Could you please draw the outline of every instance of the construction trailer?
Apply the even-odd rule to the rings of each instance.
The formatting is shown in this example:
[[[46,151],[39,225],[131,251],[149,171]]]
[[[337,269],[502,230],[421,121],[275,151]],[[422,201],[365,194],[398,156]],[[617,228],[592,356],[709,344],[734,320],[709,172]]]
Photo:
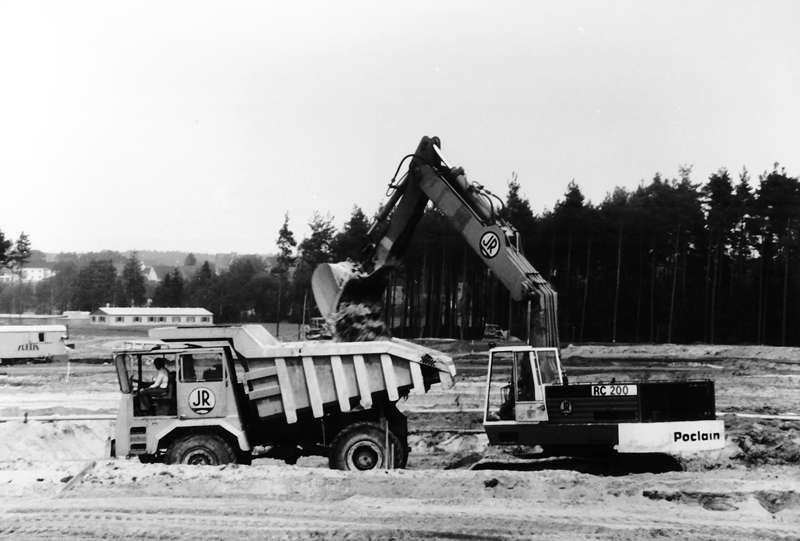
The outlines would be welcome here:
[[[68,338],[68,328],[64,325],[11,325],[7,326],[0,326],[0,362],[37,361],[66,361],[68,357],[67,349],[74,347],[67,342]]]

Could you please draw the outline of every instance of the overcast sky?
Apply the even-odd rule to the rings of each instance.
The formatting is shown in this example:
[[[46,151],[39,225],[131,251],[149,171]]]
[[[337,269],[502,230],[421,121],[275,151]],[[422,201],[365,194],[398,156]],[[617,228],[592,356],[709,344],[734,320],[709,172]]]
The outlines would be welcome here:
[[[330,213],[340,228],[357,204],[371,217],[385,197],[386,186],[401,158],[415,149],[422,135],[439,136],[448,161],[503,198],[513,171],[536,214],[554,207],[573,178],[594,205],[617,185],[632,189],[657,174],[674,179],[681,165],[693,165],[692,181],[699,183],[723,166],[736,177],[746,165],[754,180],[777,161],[793,176],[800,175],[800,1],[754,1],[414,2],[41,2],[0,0],[0,230],[14,239],[24,230],[35,249],[51,252],[144,249],[252,253],[272,252],[286,212],[298,242],[306,235],[312,212]]]

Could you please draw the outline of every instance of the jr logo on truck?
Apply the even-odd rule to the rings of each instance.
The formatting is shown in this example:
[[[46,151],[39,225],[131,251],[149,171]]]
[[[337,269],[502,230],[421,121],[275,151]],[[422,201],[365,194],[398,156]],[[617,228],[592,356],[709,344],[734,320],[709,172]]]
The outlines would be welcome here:
[[[210,389],[203,387],[197,387],[189,394],[189,407],[195,412],[199,414],[207,414],[215,407],[215,395]]]

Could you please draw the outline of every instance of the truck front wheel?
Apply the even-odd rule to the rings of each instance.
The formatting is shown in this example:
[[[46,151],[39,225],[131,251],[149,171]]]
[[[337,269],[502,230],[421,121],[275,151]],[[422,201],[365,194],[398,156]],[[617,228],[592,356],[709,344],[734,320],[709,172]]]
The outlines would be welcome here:
[[[351,425],[340,432],[333,441],[329,462],[330,469],[362,471],[388,468],[388,455],[385,443],[385,433],[378,424],[367,422],[362,422]],[[407,460],[406,451],[399,439],[390,432],[389,436],[394,457],[394,468],[403,468]]]
[[[224,439],[212,434],[196,434],[179,439],[172,443],[168,449],[166,463],[171,464],[212,465],[220,465],[236,462],[236,454],[233,448]]]

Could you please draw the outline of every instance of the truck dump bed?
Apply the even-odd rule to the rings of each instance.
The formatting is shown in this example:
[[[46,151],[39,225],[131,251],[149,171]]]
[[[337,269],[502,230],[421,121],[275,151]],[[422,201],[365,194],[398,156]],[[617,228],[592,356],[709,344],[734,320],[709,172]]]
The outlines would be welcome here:
[[[423,394],[435,383],[441,383],[445,389],[452,387],[455,368],[451,358],[431,349],[401,340],[341,343],[333,342],[321,343],[303,342],[283,343],[275,341],[260,325],[244,325],[235,327],[197,327],[152,329],[149,336],[165,341],[209,345],[214,342],[226,342],[232,345],[245,371],[244,380],[245,391],[262,421],[284,416],[289,424],[297,422],[298,413],[310,410],[315,418],[323,417],[325,411],[335,408],[342,412],[348,412],[359,406],[366,409],[372,408],[375,393],[383,393],[391,403],[410,393]]]
[[[424,394],[432,384],[442,382],[446,388],[452,386],[452,366],[412,347],[390,341],[332,343],[321,345],[291,344],[281,347],[270,348],[266,357],[247,360],[248,370],[245,377],[249,399],[255,403],[259,417],[266,420],[284,414],[289,424],[297,421],[297,413],[310,408],[315,418],[322,417],[326,408],[335,407],[344,413],[360,405],[366,409],[372,407],[374,393],[384,393],[390,402],[395,402],[412,391],[417,394]]]

